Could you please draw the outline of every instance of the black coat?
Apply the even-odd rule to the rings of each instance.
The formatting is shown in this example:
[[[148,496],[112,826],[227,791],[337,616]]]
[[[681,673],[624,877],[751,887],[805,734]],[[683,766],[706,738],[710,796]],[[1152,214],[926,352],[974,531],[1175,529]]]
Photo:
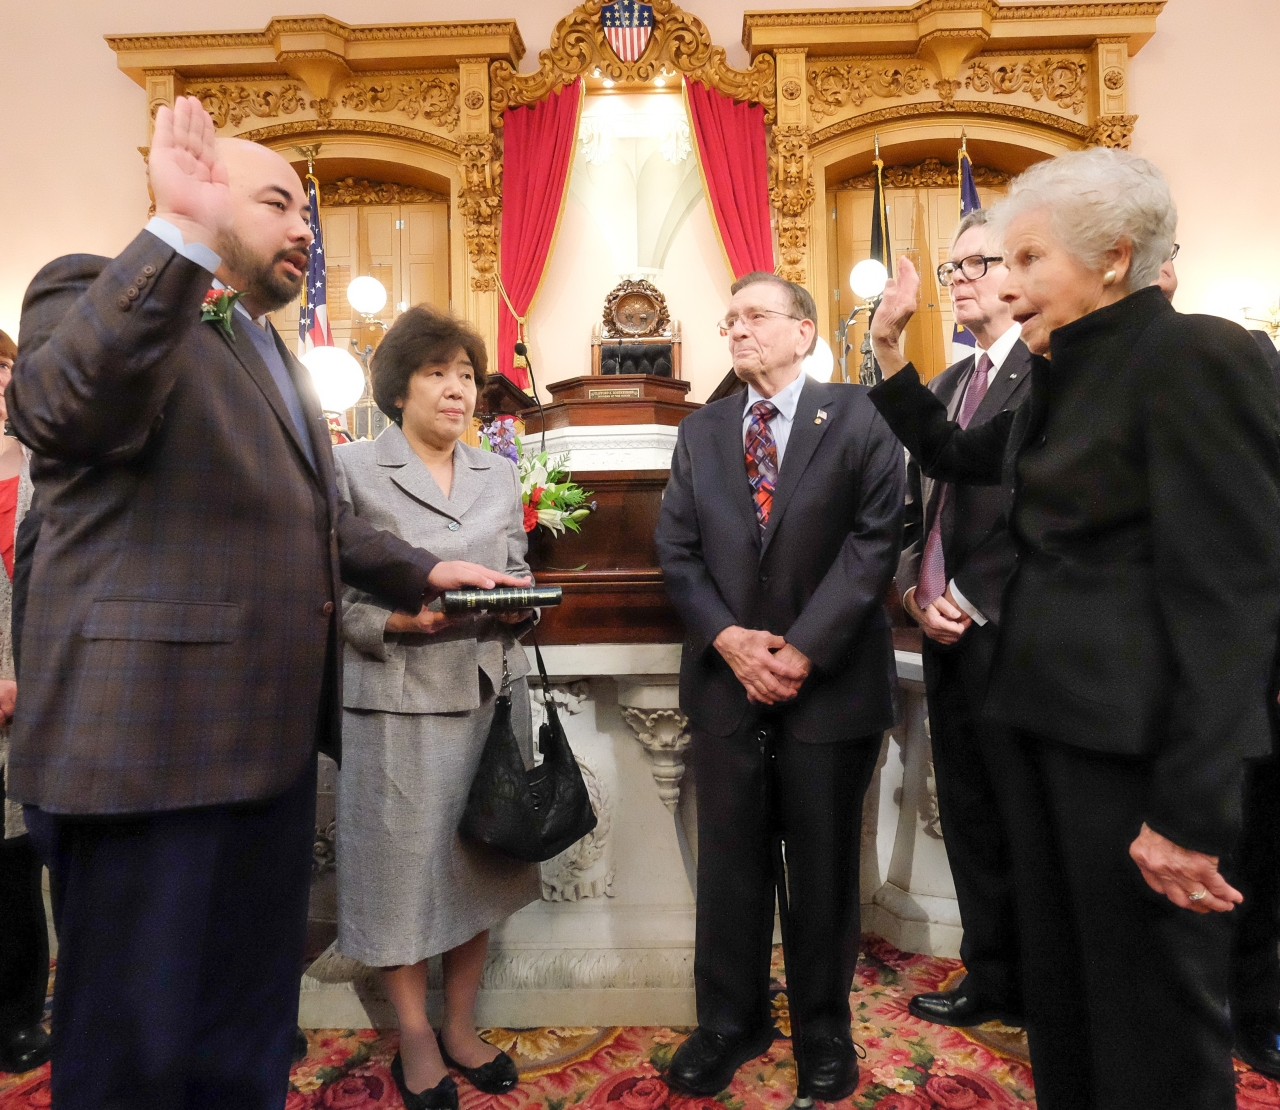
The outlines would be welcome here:
[[[954,484],[941,509],[941,535],[947,581],[955,580],[960,592],[990,622],[998,625],[1003,588],[1016,563],[1016,546],[1008,531],[1007,518],[1010,498],[1004,485]],[[945,485],[922,475],[914,457],[908,463],[908,488],[904,534],[906,540],[896,574],[896,586],[901,596],[917,584],[924,545],[938,512],[939,493]],[[1020,340],[1013,345],[969,423],[972,428],[986,422],[1002,410],[1018,408],[1030,394],[1031,353]],[[953,416],[958,412],[977,360],[971,355],[959,361],[928,383],[928,387]]]
[[[1143,808],[1149,825],[1185,847],[1222,855],[1229,850],[1240,824],[1242,760],[1269,753],[1268,702],[1280,631],[1280,413],[1269,367],[1244,329],[1218,318],[1179,315],[1153,286],[1053,331],[1050,359],[1033,358],[1031,399],[1024,407],[963,431],[947,421],[945,408],[908,368],[874,389],[871,398],[928,474],[952,481],[1003,482],[1013,497],[1012,520],[1019,564],[1005,591],[1000,640],[986,711],[1007,724],[1047,738],[1103,753],[1151,759],[1153,789]]]
[[[904,470],[900,449],[861,386],[810,382],[804,384],[782,462],[767,529],[760,533],[746,471],[743,438],[744,393],[737,393],[695,412],[682,421],[655,538],[667,590],[686,630],[681,667],[681,705],[696,727],[716,735],[730,735],[756,707],[749,704],[743,687],[712,643],[731,624],[779,633],[811,660],[814,669],[796,699],[780,710],[783,726],[793,738],[808,742],[841,741],[877,732],[895,723],[896,679],[891,633],[882,601],[898,556],[904,499]]]

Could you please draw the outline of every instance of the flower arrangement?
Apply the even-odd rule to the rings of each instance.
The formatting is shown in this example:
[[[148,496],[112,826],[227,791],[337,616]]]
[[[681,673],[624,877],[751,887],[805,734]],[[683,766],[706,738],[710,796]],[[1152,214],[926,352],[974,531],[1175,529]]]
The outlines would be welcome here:
[[[526,451],[520,438],[515,433],[513,416],[500,416],[481,427],[482,448],[511,459],[517,466],[520,475],[525,531],[530,533],[541,524],[553,534],[580,530],[580,522],[596,508],[596,502],[586,502],[590,494],[571,480],[571,473],[567,468],[568,454],[551,459],[545,451],[535,455]]]

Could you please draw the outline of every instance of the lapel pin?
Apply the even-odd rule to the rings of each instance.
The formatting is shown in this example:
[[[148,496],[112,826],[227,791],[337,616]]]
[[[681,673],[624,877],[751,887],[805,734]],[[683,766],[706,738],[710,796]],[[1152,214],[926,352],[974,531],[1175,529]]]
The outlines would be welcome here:
[[[827,418],[827,414],[825,410],[819,409],[815,417],[814,422],[815,425],[819,425]]]

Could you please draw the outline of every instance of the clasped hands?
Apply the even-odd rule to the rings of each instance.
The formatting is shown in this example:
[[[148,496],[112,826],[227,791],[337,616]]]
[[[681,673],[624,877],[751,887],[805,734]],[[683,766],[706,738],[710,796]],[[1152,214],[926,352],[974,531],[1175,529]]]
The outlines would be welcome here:
[[[713,641],[713,645],[729,665],[745,689],[750,702],[771,705],[787,701],[796,697],[811,669],[810,659],[782,637],[766,631],[731,626],[724,629]]]
[[[946,593],[922,609],[915,601],[915,588],[908,591],[903,600],[905,610],[920,626],[925,635],[937,643],[944,645],[953,645],[966,633],[973,622],[972,618],[957,606],[949,584]]]
[[[438,562],[427,578],[434,594],[440,594],[447,590],[469,588],[489,590],[499,587],[526,587],[532,585],[533,579],[529,576],[517,577],[488,569],[478,564],[455,560]],[[425,604],[416,614],[396,610],[388,616],[384,629],[387,633],[414,633],[434,635],[469,618],[451,615],[429,609]],[[505,623],[518,624],[527,619],[532,611],[525,609],[491,614]]]

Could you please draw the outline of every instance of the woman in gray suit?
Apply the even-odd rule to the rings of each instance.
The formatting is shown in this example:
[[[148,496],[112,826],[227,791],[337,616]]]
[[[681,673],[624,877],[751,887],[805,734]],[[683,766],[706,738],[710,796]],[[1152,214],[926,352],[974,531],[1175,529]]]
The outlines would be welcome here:
[[[457,1108],[457,1089],[445,1066],[453,1066],[482,1091],[502,1094],[518,1081],[513,1061],[477,1035],[473,1010],[487,947],[488,928],[540,897],[539,869],[462,839],[457,830],[491,724],[497,693],[508,680],[515,727],[528,763],[531,755],[526,657],[518,642],[529,613],[453,617],[425,608],[418,614],[391,612],[368,595],[349,588],[344,592],[344,758],[340,769],[337,814],[339,950],[382,970],[387,991],[399,1017],[402,1044],[391,1071],[408,1110]],[[470,325],[424,305],[402,313],[371,360],[372,391],[377,404],[394,422],[375,440],[342,445],[335,450],[340,491],[361,517],[445,558],[462,558],[528,575],[519,476],[510,460],[462,444],[460,437],[470,424],[487,363],[483,341]],[[444,1018],[438,1042],[426,1018],[427,958],[443,952]]]

